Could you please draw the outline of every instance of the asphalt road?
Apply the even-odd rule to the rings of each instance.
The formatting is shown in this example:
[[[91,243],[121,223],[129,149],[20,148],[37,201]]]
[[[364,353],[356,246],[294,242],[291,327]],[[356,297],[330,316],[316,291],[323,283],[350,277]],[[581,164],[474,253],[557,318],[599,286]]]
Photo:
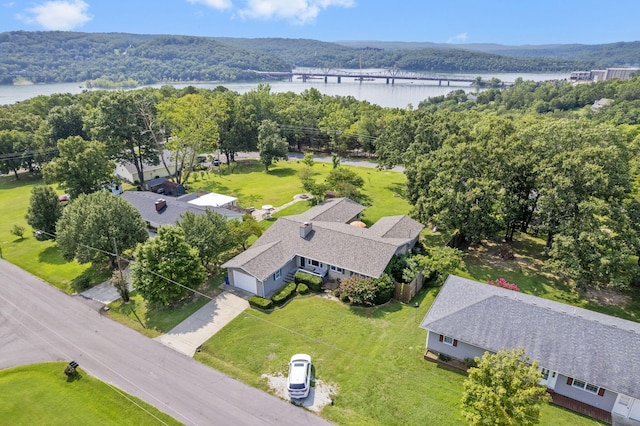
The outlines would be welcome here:
[[[326,421],[307,411],[235,380],[101,315],[99,311],[100,305],[77,296],[69,296],[4,260],[0,260],[0,369],[25,364],[53,361],[77,361],[87,373],[138,397],[184,423],[190,425],[330,425]]]

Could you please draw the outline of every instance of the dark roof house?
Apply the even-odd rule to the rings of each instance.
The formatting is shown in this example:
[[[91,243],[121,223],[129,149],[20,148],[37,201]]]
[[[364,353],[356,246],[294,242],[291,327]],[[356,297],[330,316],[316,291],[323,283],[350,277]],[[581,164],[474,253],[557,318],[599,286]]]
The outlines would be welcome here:
[[[419,327],[427,329],[427,350],[462,360],[482,355],[485,351],[496,352],[502,349],[524,348],[528,358],[538,361],[543,375],[542,384],[546,385],[554,395],[560,395],[627,421],[640,420],[640,324],[557,302],[450,275]]]

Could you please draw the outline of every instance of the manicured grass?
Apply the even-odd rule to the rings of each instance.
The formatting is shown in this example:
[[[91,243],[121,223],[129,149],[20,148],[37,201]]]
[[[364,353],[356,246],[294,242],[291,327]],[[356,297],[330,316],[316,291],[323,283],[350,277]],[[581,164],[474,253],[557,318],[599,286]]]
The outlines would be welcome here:
[[[10,262],[48,282],[58,288],[69,293],[75,292],[74,281],[84,274],[88,274],[91,281],[97,283],[107,278],[94,269],[89,269],[90,265],[81,265],[74,261],[70,262],[63,259],[52,240],[44,241],[37,241],[33,235],[31,227],[27,223],[25,218],[28,208],[32,187],[43,184],[42,178],[22,172],[18,181],[13,175],[0,176],[0,249],[3,257]],[[9,232],[14,225],[19,225],[25,228],[24,239],[19,239]]]
[[[189,184],[190,190],[202,189],[233,196],[238,198],[238,204],[244,207],[253,206],[257,208],[267,204],[280,206],[292,200],[294,195],[304,192],[297,172],[305,165],[299,161],[281,161],[277,163],[270,169],[269,173],[265,173],[264,168],[257,160],[243,160],[236,163],[233,173],[221,174],[210,172],[202,178],[199,173],[196,181],[190,180]],[[380,171],[375,169],[342,165],[339,167],[347,167],[357,172],[365,181],[363,192],[368,198],[370,206],[363,213],[363,220],[370,225],[383,216],[409,213],[410,206],[402,196],[406,179],[403,173],[388,171]],[[332,169],[332,165],[325,163],[315,163],[313,167],[315,180],[319,182],[323,181]]]
[[[295,299],[283,309],[267,314],[249,309],[204,344],[196,359],[264,390],[268,388],[262,374],[286,373],[288,358],[295,353],[309,353],[313,357],[316,377],[322,381],[337,385],[338,390],[334,396],[335,404],[324,408],[321,415],[339,425],[410,425],[417,424],[452,425],[464,424],[459,410],[464,373],[452,371],[423,360],[426,332],[418,327],[437,293],[437,289],[432,288],[423,291],[413,300],[420,304],[419,308],[394,302],[378,308],[351,308],[338,302],[317,297]],[[542,424],[565,425],[593,425],[593,421],[556,407],[546,406],[543,411]]]
[[[109,305],[109,317],[149,337],[156,337],[171,330],[177,325],[210,301],[210,299],[200,296],[193,301],[180,306],[163,308],[149,309],[147,304],[140,294],[133,292],[130,298],[130,302],[126,304],[121,301],[114,302]]]
[[[79,378],[69,381],[64,374],[65,363],[46,363],[13,368],[0,371],[0,423],[18,425],[79,425],[122,424],[143,425],[162,424],[177,425],[181,424],[171,417],[144,402],[84,373],[81,369]]]

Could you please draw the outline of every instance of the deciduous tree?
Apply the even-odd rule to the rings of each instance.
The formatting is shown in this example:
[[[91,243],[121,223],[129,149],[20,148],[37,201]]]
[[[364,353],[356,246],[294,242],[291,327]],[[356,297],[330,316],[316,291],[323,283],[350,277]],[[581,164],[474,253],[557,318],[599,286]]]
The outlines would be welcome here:
[[[197,215],[189,211],[184,213],[177,225],[183,229],[186,242],[190,245],[198,250],[199,257],[203,265],[206,269],[212,264],[217,264],[222,254],[232,248],[235,244],[232,234],[231,227],[225,216],[211,210],[207,210],[204,214]]]
[[[81,195],[66,206],[56,227],[57,233],[57,243],[65,259],[71,260],[75,258],[79,263],[111,261],[115,267],[114,250],[120,253],[133,248],[139,243],[145,241],[148,237],[146,225],[135,208],[124,199],[105,191],[100,191],[87,195]]]
[[[273,121],[269,120],[265,120],[260,124],[258,135],[258,149],[260,157],[260,160],[265,167],[266,173],[275,160],[287,160],[288,146],[287,140],[280,136],[280,130],[277,124]]]
[[[104,144],[93,141],[87,141],[78,136],[58,141],[59,156],[43,168],[44,180],[50,183],[56,182],[75,199],[81,194],[89,194],[100,190],[113,180],[115,165],[107,156]]]
[[[59,201],[58,196],[51,186],[43,185],[32,187],[30,202],[26,218],[29,225],[35,230],[40,230],[45,232],[47,236],[54,235],[56,230],[56,224],[62,214],[62,207]]]
[[[183,299],[190,294],[189,289],[194,289],[201,285],[206,277],[206,271],[199,259],[198,250],[192,247],[186,242],[183,228],[175,226],[164,226],[159,229],[157,236],[138,246],[135,252],[136,261],[132,264],[131,273],[134,288],[139,292],[146,301],[153,305],[167,306]]]
[[[494,354],[485,352],[482,358],[476,357],[477,367],[470,368],[468,377],[464,382],[464,392],[462,400],[462,407],[463,415],[470,425],[477,426],[489,425],[494,426],[531,425],[539,423],[540,411],[540,405],[550,400],[545,387],[538,384],[542,377],[536,361],[530,363],[528,358],[523,359],[525,352],[522,348],[509,351],[504,349]]]

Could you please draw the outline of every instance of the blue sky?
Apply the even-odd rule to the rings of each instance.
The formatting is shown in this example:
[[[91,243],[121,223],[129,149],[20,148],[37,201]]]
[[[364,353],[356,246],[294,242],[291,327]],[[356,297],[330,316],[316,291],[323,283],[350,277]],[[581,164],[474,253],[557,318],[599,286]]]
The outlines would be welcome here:
[[[350,40],[416,41],[443,43],[498,43],[508,45],[570,43],[594,44],[640,40],[640,0],[483,0],[398,0],[394,1],[366,0],[50,0],[0,0],[0,32],[18,30],[64,30],[90,32],[122,32],[142,34],[169,34],[257,38],[262,37],[303,38],[327,41]]]

